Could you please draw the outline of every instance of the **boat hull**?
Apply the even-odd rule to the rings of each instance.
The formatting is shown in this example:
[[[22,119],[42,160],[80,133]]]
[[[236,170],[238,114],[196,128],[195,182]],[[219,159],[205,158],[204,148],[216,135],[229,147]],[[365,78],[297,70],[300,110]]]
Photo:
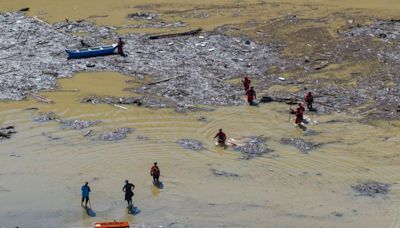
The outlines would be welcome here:
[[[66,49],[65,51],[66,51],[68,55],[68,59],[88,58],[93,57],[99,56],[110,55],[115,54],[115,50],[117,47],[117,45],[114,45],[110,46],[105,46],[89,48],[88,49],[70,50]]]

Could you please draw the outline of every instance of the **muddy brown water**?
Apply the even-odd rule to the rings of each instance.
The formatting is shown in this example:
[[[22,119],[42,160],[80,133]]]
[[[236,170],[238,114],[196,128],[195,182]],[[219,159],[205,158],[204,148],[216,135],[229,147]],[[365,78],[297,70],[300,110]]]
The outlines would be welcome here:
[[[0,126],[15,125],[18,133],[9,140],[0,141],[0,227],[89,227],[94,221],[117,220],[126,220],[134,224],[158,225],[181,224],[202,227],[226,226],[231,227],[400,227],[399,158],[400,122],[377,122],[373,125],[364,125],[357,122],[359,117],[340,113],[328,116],[308,115],[312,122],[306,127],[320,133],[314,136],[304,136],[304,132],[292,125],[287,114],[288,106],[281,104],[266,104],[255,107],[244,106],[219,108],[212,112],[178,113],[168,109],[153,109],[131,106],[126,110],[104,104],[96,105],[79,103],[81,99],[90,95],[128,96],[132,94],[122,90],[138,85],[134,83],[125,84],[131,78],[114,73],[82,73],[59,81],[61,90],[76,90],[80,92],[42,92],[56,104],[41,104],[30,98],[23,102],[0,102]],[[165,13],[164,19],[169,21],[180,20],[190,23],[192,27],[214,28],[227,23],[241,23],[251,19],[268,19],[315,7],[310,16],[319,16],[346,9],[359,10],[375,15],[389,18],[400,14],[400,2],[391,0],[377,1],[287,1],[273,5],[259,5],[257,1],[202,1],[200,5],[183,1],[116,1],[62,1],[38,0],[34,2],[25,0],[13,1],[0,0],[0,10],[14,10],[25,7],[31,7],[30,15],[36,15],[52,23],[67,18],[74,20],[96,16],[109,15],[90,19],[102,24],[118,26],[135,22],[128,20],[125,15],[139,10],[133,7],[140,5],[155,4],[148,11]],[[101,124],[91,127],[96,132],[108,131],[120,127],[130,127],[136,130],[125,139],[118,142],[102,142],[83,137],[86,130],[61,130],[57,122],[37,123],[32,121],[33,115],[51,110],[64,119],[102,120]],[[214,147],[213,136],[221,126],[230,138],[240,139],[247,136],[263,135],[268,138],[267,144],[276,152],[247,161],[239,160],[240,155],[231,148]],[[350,187],[362,181],[377,181],[391,184],[391,191],[387,197],[359,197]],[[134,202],[141,212],[134,216],[127,213],[121,190],[125,178],[131,180],[136,186]],[[309,141],[327,144],[304,155],[294,147],[280,144],[280,138],[301,137]],[[96,214],[95,218],[87,216],[80,206],[80,186],[88,180],[92,189],[91,205]],[[158,189],[152,185],[149,169],[154,160],[160,163],[164,188]],[[192,138],[201,141],[207,149],[201,151],[185,150],[175,143],[180,138]],[[203,10],[209,11],[210,17],[206,19],[183,19],[174,11]],[[210,169],[214,169],[238,174],[240,178],[214,176]],[[197,121],[198,116],[205,116],[209,122]],[[39,111],[23,111],[31,107],[37,107]],[[147,136],[149,140],[139,140],[137,136]],[[48,135],[61,138],[57,140],[49,140]],[[334,123],[329,120],[340,120]]]
[[[29,227],[87,227],[95,221],[112,220],[126,220],[134,224],[163,225],[174,223],[202,226],[224,225],[228,226],[263,227],[267,224],[276,227],[360,227],[397,227],[399,223],[398,191],[399,167],[398,144],[400,140],[398,123],[379,123],[375,126],[358,124],[355,117],[342,114],[327,116],[308,115],[312,122],[306,127],[320,133],[314,136],[303,136],[304,132],[291,124],[287,114],[288,106],[281,104],[267,104],[256,107],[245,106],[220,108],[212,112],[199,112],[183,114],[167,109],[154,110],[130,105],[127,110],[104,104],[96,105],[79,103],[82,98],[92,94],[122,96],[128,95],[123,89],[134,85],[124,83],[129,77],[106,72],[102,73],[81,73],[70,79],[60,79],[60,90],[79,90],[79,92],[43,92],[56,104],[43,104],[31,99],[20,102],[4,102],[0,104],[0,122],[2,126],[15,125],[18,132],[12,139],[0,142],[1,150],[0,169],[0,220],[2,225]],[[102,124],[90,128],[97,132],[123,127],[130,127],[136,130],[125,139],[118,142],[104,142],[82,137],[86,130],[61,130],[57,122],[37,123],[32,121],[33,116],[46,111],[54,111],[63,119],[103,120]],[[240,139],[247,136],[262,135],[268,138],[267,144],[276,152],[248,161],[238,159],[241,155],[232,148],[214,147],[213,136],[221,126],[230,138]],[[360,197],[351,189],[351,185],[370,180],[392,184],[390,195],[386,197]],[[309,141],[330,143],[304,155],[294,147],[279,144],[281,137],[303,137]],[[142,211],[134,217],[126,212],[121,189],[125,179],[131,180],[136,186],[134,203]],[[84,181],[89,181],[92,189],[91,204],[96,214],[94,218],[87,216],[80,206],[80,187]],[[185,150],[175,143],[180,138],[192,138],[201,141],[207,149],[201,151]],[[162,173],[163,189],[154,188],[148,169],[155,160],[159,162]],[[210,168],[238,174],[240,178],[214,176]],[[199,115],[207,117],[208,122],[197,121]],[[38,107],[39,111],[23,111],[30,107]],[[48,140],[48,134],[61,138],[57,140]],[[139,140],[137,136],[147,136],[149,140]],[[330,120],[345,120],[345,122],[329,123]],[[342,217],[334,216],[337,211]]]

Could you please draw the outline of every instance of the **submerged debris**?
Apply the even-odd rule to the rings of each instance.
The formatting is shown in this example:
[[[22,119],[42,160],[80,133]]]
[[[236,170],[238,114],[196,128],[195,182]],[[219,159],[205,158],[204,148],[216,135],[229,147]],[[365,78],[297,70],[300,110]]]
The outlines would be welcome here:
[[[0,140],[7,139],[11,138],[11,135],[16,133],[15,129],[14,131],[14,126],[7,126],[9,127],[0,128]]]
[[[39,113],[39,115],[34,117],[33,116],[33,121],[38,122],[46,122],[59,119],[59,117],[53,112],[47,112],[45,113]]]
[[[303,153],[308,153],[308,152],[321,146],[321,144],[317,144],[310,142],[305,141],[304,139],[298,138],[282,138],[280,141],[281,144],[290,145],[294,146],[298,149]]]
[[[198,121],[203,122],[208,122],[208,119],[204,116],[198,116],[197,119]]]
[[[150,140],[150,137],[143,135],[139,135],[135,138],[138,140],[144,140],[145,141],[146,140]]]
[[[210,169],[212,173],[216,176],[232,177],[240,177],[240,175],[234,173],[218,170],[214,169]]]
[[[155,13],[147,12],[138,12],[134,13],[128,14],[128,18],[130,18],[136,20],[152,20],[157,19],[159,18],[159,14]]]
[[[49,140],[53,141],[61,139],[61,137],[57,136],[55,136],[49,132],[42,132],[42,136],[44,136],[48,138]]]
[[[389,191],[390,186],[391,185],[382,183],[374,182],[371,182],[367,183],[361,183],[351,187],[361,195],[374,197],[375,196],[378,194],[386,195]]]
[[[194,139],[188,139],[184,138],[186,139],[179,139],[176,143],[180,145],[182,148],[196,151],[201,150],[205,149],[204,148],[203,144],[199,141]]]
[[[103,103],[108,104],[125,104],[130,105],[132,104],[141,105],[141,103],[140,99],[133,97],[111,97],[113,96],[107,97],[102,97],[93,96],[85,98],[81,101],[84,103],[101,104]]]
[[[142,86],[136,91],[146,95],[162,97],[165,106],[178,104],[182,107],[191,107],[195,105],[237,105],[245,103],[242,98],[242,92],[224,81],[245,73],[253,75],[264,75],[268,67],[279,62],[278,48],[274,46],[259,45],[254,42],[248,45],[236,38],[216,33],[204,33],[200,36],[189,36],[149,40],[147,36],[136,34],[128,34],[121,37],[128,41],[124,47],[127,56],[123,58],[117,55],[106,56],[91,58],[90,62],[97,67],[87,68],[86,62],[79,59],[67,61],[65,49],[74,49],[80,47],[82,38],[75,34],[82,32],[90,35],[85,37],[85,42],[91,45],[101,45],[104,39],[117,40],[119,36],[113,27],[100,27],[86,21],[72,22],[62,22],[51,25],[44,23],[20,13],[0,13],[0,24],[3,30],[0,34],[0,50],[2,58],[0,65],[4,72],[0,78],[0,99],[6,99],[19,100],[25,98],[28,91],[36,91],[55,88],[57,78],[69,77],[76,73],[84,70],[99,71],[115,71],[135,77],[153,76],[155,81],[167,79],[172,75],[176,77],[168,82]]]
[[[86,120],[67,120],[65,121],[61,121],[61,126],[59,126],[63,129],[74,129],[78,130],[86,128],[100,123],[102,122],[98,120],[94,121]]]
[[[127,137],[127,134],[131,133],[134,130],[130,128],[120,128],[114,131],[110,132],[101,133],[98,138],[101,140],[108,141],[116,141],[121,140]]]
[[[249,141],[244,145],[235,147],[235,150],[241,152],[242,155],[241,158],[247,160],[256,157],[262,156],[263,154],[273,152],[273,150],[269,148],[266,144],[266,139],[262,137],[251,137]]]

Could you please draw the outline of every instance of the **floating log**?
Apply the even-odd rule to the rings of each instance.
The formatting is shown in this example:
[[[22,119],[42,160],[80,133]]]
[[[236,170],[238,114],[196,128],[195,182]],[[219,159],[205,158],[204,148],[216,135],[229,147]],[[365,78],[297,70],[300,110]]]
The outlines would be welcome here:
[[[37,93],[31,92],[29,93],[27,93],[35,99],[39,101],[39,102],[46,103],[54,103],[53,101]]]
[[[30,10],[30,8],[28,7],[24,8],[22,8],[17,11],[19,12],[26,12]]]
[[[158,35],[150,36],[149,39],[155,39],[166,38],[182,36],[195,35],[199,33],[204,29],[201,28],[197,28],[199,29],[191,30],[186,32],[178,33],[166,34],[162,35]]]

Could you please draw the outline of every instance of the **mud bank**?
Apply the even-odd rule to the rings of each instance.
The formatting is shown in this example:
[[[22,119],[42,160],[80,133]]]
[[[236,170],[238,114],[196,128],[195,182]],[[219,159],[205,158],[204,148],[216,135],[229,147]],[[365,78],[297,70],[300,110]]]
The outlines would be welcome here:
[[[79,48],[80,40],[91,46],[102,44],[105,40],[117,40],[118,36],[113,27],[98,27],[85,21],[75,22],[65,22],[51,25],[20,13],[2,13],[0,17],[0,22],[4,32],[0,36],[0,53],[2,57],[1,67],[3,71],[0,76],[1,83],[0,94],[0,99],[22,100],[29,91],[37,91],[43,89],[53,89],[57,86],[56,78],[71,77],[74,73],[82,71],[116,71],[134,77],[142,78],[146,75],[150,75],[154,81],[148,84],[140,86],[135,92],[152,95],[184,107],[201,104],[206,105],[234,105],[243,104],[242,91],[234,88],[224,81],[244,74],[261,75],[273,64],[277,64],[279,57],[277,48],[265,45],[261,46],[249,41],[212,33],[205,33],[198,36],[190,36],[178,37],[155,40],[149,40],[147,35],[130,34],[123,37],[126,43],[125,50],[127,57],[113,56],[102,57],[80,60],[67,60],[64,50],[68,48]],[[86,33],[85,37],[78,36],[79,33]]]

